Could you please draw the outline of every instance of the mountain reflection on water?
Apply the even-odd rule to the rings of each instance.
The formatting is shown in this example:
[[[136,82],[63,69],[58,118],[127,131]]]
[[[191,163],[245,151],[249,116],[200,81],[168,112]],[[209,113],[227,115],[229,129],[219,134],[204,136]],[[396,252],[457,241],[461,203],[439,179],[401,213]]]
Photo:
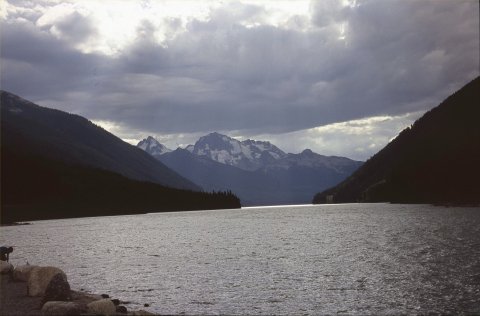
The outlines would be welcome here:
[[[143,308],[144,303],[150,304],[150,311],[166,314],[386,314],[437,312],[442,313],[480,313],[480,208],[437,207],[425,205],[355,204],[336,205],[296,206],[213,211],[165,213],[141,215],[41,221],[25,226],[2,227],[1,243],[17,245],[10,261],[15,264],[23,264],[27,260],[32,264],[59,266],[67,273],[71,287],[130,301],[129,308]]]

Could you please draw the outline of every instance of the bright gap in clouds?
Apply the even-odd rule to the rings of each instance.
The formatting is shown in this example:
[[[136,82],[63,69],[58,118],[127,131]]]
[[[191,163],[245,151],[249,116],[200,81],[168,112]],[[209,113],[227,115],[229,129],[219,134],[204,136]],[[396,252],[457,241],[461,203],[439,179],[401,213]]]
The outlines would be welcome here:
[[[45,26],[54,25],[73,12],[77,12],[85,18],[90,19],[95,27],[96,33],[93,39],[86,43],[82,43],[78,48],[86,53],[97,52],[109,55],[116,54],[136,39],[138,29],[144,21],[149,21],[155,28],[154,38],[159,42],[165,40],[167,26],[163,24],[166,18],[177,20],[178,27],[184,27],[189,18],[202,19],[206,18],[210,9],[222,2],[218,1],[123,1],[117,0],[103,1],[77,0],[73,2],[62,2],[55,6],[46,8],[38,22],[39,26]]]
[[[90,39],[77,44],[76,48],[85,53],[97,52],[107,55],[114,55],[121,52],[125,48],[136,40],[138,36],[138,30],[145,23],[149,23],[152,27],[153,34],[151,34],[156,42],[162,43],[177,34],[187,31],[188,23],[194,20],[207,21],[211,12],[225,5],[235,7],[241,2],[229,1],[180,1],[176,0],[164,1],[131,1],[109,0],[103,1],[77,0],[61,2],[53,6],[42,7],[37,5],[36,9],[43,15],[37,22],[37,26],[47,29],[59,38],[62,38],[62,33],[56,29],[56,25],[75,16],[81,19],[89,20],[95,28],[94,33]],[[310,1],[282,1],[248,0],[242,2],[242,6],[248,4],[265,14],[260,14],[251,21],[245,21],[244,26],[272,25],[277,27],[286,24],[292,16],[309,16]],[[15,9],[7,3],[7,7],[2,9],[2,16]]]
[[[357,160],[366,160],[376,153],[397,136],[399,132],[413,124],[416,119],[423,115],[424,111],[420,111],[396,116],[379,116],[330,124],[283,134],[263,134],[242,136],[240,131],[216,131],[240,140],[252,139],[270,142],[286,152],[293,153],[299,153],[306,149],[310,149],[319,154],[329,156],[344,156]],[[93,121],[98,125],[135,146],[139,141],[148,136],[153,136],[161,143],[171,149],[184,148],[188,145],[193,144],[202,136],[208,133],[203,132],[178,134],[157,134],[153,132],[132,130],[117,123],[106,121]]]
[[[425,111],[420,111],[396,116],[376,116],[367,118],[335,123],[308,129],[287,133],[275,135],[268,134],[256,135],[251,138],[262,140],[268,140],[283,150],[289,152],[298,153],[308,148],[319,154],[329,156],[344,156],[352,159],[365,161],[383,148],[392,140],[404,129],[410,126],[419,118],[423,115]]]

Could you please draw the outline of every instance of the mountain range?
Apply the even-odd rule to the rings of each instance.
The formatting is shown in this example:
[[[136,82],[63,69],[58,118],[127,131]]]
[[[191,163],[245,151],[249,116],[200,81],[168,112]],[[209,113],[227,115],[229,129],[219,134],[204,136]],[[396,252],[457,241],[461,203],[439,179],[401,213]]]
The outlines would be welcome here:
[[[269,163],[286,156],[284,152],[269,142],[265,141],[261,141],[247,140],[242,142],[227,136],[214,132],[202,137],[193,145],[187,146],[186,149],[195,155],[208,157],[212,160],[228,165],[251,171],[256,170]]]
[[[436,107],[426,113],[411,126],[405,129],[384,148],[372,157],[361,167],[340,184],[315,195],[312,203],[340,202],[386,202],[409,203],[458,204],[480,204],[480,123],[480,77],[477,77]]]
[[[238,200],[232,193],[203,193],[201,187],[181,176],[142,150],[125,142],[80,116],[39,106],[6,91],[0,91],[1,109],[1,189],[2,223],[17,220],[23,220],[132,213],[149,211],[222,208],[241,207]]]
[[[298,154],[286,153],[271,143],[266,141],[248,140],[242,141],[214,132],[199,138],[195,145],[189,145],[172,151],[152,137],[148,137],[139,142],[137,146],[147,152],[184,177],[201,186],[206,190],[232,190],[241,200],[243,205],[265,205],[310,203],[311,197],[320,189],[328,187],[340,182],[360,166],[362,162],[342,157],[319,155],[307,149]]]

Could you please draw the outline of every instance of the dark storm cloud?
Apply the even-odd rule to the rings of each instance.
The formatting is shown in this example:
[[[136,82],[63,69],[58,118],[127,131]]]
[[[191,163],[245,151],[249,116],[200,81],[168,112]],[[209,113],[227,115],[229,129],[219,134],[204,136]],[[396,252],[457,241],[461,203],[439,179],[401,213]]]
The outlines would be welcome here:
[[[71,13],[47,28],[37,27],[34,20],[5,19],[2,23],[2,88],[42,103],[82,114],[92,119],[119,122],[130,128],[165,133],[198,132],[217,130],[242,130],[257,134],[295,131],[331,123],[378,115],[395,115],[427,109],[436,105],[445,97],[479,74],[478,4],[472,1],[362,1],[356,7],[343,7],[336,0],[313,2],[310,21],[298,21],[297,26],[312,23],[307,29],[262,24],[268,14],[262,6],[230,3],[212,12],[207,20],[190,20],[183,32],[178,20],[165,20],[163,25],[175,34],[160,43],[156,39],[157,25],[145,19],[138,25],[136,40],[113,57],[94,53],[82,53],[73,46],[96,35],[93,22],[78,12]],[[60,33],[52,34],[52,26]]]
[[[2,23],[1,51],[2,57],[2,80],[1,85],[3,89],[16,93],[26,98],[37,101],[48,100],[48,103],[60,108],[71,112],[89,114],[83,110],[85,100],[77,99],[79,95],[89,96],[88,100],[92,105],[88,104],[85,110],[89,110],[95,103],[96,86],[98,83],[96,74],[102,69],[108,68],[109,73],[114,74],[112,69],[109,65],[111,61],[103,56],[91,54],[83,54],[72,48],[65,42],[54,38],[49,32],[40,30],[31,23],[21,22],[19,23]]]

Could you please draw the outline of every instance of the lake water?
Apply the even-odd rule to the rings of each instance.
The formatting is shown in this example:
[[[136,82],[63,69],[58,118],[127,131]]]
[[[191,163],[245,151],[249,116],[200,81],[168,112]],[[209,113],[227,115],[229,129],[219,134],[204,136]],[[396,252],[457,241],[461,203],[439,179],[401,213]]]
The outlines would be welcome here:
[[[166,213],[126,216],[41,221],[25,226],[2,227],[0,242],[17,246],[11,258],[12,264],[23,264],[27,260],[32,264],[59,266],[66,272],[73,289],[84,289],[98,294],[107,293],[112,297],[130,301],[128,308],[141,308],[164,314],[340,314],[409,314],[434,312],[449,313],[480,313],[480,208],[449,208],[424,205],[347,204],[339,205],[275,207],[212,211]],[[150,304],[150,308],[143,308],[144,303]]]

